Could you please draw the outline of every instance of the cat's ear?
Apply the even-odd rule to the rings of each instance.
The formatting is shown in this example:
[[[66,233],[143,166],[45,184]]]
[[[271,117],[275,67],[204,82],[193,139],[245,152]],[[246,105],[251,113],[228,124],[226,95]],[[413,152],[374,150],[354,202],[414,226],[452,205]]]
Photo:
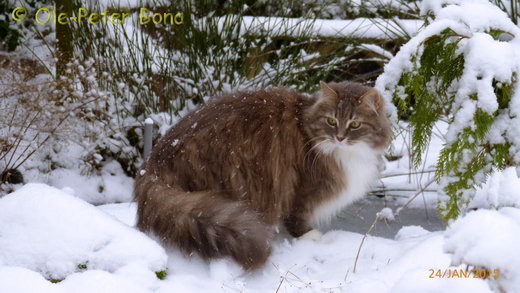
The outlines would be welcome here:
[[[320,87],[321,89],[320,96],[322,99],[333,100],[337,99],[338,96],[336,91],[335,91],[326,83],[322,81],[320,81]]]
[[[370,89],[364,94],[359,98],[359,101],[364,103],[370,107],[376,114],[379,114],[383,106],[383,103],[382,98],[379,92],[375,89]]]

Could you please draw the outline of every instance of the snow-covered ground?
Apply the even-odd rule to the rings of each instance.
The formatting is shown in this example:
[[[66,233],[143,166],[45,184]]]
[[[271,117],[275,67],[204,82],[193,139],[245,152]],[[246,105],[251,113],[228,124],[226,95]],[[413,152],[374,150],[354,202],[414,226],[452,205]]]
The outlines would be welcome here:
[[[253,272],[246,272],[230,259],[219,259],[207,263],[195,255],[187,258],[174,248],[166,251],[153,240],[132,227],[135,221],[135,204],[125,203],[93,206],[63,190],[43,184],[31,183],[0,199],[0,292],[176,292],[470,292],[490,292],[494,289],[517,293],[520,288],[520,253],[517,248],[520,238],[520,210],[515,208],[502,208],[497,211],[483,210],[472,212],[452,224],[446,231],[430,232],[418,226],[405,226],[391,239],[369,236],[363,241],[364,235],[346,231],[332,231],[325,233],[321,240],[294,239],[282,233],[278,235],[272,255],[264,267]],[[449,270],[466,270],[468,265],[499,272],[498,279],[461,278],[438,277],[437,270],[444,274]],[[165,270],[167,274],[163,281],[157,277]]]

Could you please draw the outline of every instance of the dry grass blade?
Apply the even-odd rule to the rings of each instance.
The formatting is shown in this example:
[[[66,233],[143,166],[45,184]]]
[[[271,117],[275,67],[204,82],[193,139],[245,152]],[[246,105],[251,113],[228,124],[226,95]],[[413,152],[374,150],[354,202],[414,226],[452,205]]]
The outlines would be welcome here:
[[[358,249],[353,267],[353,273],[356,273],[357,265],[362,247],[365,241],[365,240],[371,232],[375,226],[378,220],[379,220],[379,216],[377,214],[373,222],[367,231],[364,235],[358,248]],[[347,272],[344,278],[346,281],[347,276],[349,271],[347,269]]]

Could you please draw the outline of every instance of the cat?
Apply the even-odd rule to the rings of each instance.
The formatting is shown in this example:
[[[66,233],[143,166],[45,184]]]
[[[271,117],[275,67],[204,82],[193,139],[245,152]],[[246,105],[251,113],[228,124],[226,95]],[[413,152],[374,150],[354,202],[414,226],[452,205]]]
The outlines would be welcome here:
[[[285,88],[276,88],[230,93],[215,98],[184,117],[159,140],[135,180],[134,196],[138,206],[137,226],[140,230],[154,234],[167,246],[177,246],[187,253],[197,252],[205,259],[230,256],[246,269],[253,269],[262,266],[270,255],[274,227],[282,223],[293,237],[305,235],[318,238],[320,233],[313,229],[318,223],[328,220],[344,207],[363,196],[377,177],[382,155],[390,140],[391,129],[380,94],[373,88],[352,82],[328,83],[320,82],[320,91],[309,97]]]

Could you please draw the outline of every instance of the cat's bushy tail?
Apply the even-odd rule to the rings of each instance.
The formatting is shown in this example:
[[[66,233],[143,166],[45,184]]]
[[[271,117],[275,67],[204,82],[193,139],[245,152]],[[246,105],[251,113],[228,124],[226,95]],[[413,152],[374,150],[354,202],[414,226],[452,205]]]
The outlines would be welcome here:
[[[138,203],[137,226],[142,231],[151,232],[167,245],[176,245],[187,253],[196,252],[206,259],[225,256],[230,256],[247,269],[256,268],[264,264],[270,254],[270,241],[272,237],[272,229],[260,219],[257,213],[251,210],[242,202],[232,201],[217,193],[203,192],[186,192],[179,188],[162,183],[160,179],[153,180],[150,175],[136,178],[134,193],[135,199]]]

